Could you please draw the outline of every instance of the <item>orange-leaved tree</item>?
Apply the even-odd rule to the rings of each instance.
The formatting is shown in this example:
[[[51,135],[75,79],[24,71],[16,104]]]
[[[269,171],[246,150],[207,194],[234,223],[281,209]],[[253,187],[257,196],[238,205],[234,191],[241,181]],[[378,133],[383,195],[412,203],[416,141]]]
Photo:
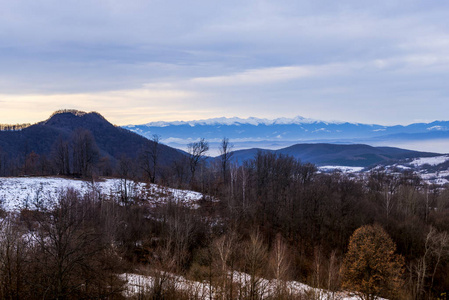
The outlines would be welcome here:
[[[357,229],[350,238],[348,249],[344,261],[342,269],[342,288],[348,290],[355,292],[361,299],[367,300],[376,299],[377,296],[385,296],[391,299],[397,298],[403,284],[404,260],[402,256],[395,254],[396,246],[390,237],[380,225],[366,225]]]

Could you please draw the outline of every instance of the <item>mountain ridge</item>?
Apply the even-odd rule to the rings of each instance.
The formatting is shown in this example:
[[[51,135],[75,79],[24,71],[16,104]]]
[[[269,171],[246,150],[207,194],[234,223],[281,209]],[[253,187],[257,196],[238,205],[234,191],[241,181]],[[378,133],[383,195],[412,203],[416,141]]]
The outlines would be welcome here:
[[[91,133],[99,152],[100,156],[110,158],[117,161],[123,156],[131,158],[137,158],[139,154],[145,146],[154,142],[142,136],[123,128],[114,125],[108,121],[100,114],[96,112],[86,112],[74,110],[61,110],[54,113],[47,119],[19,130],[15,131],[0,131],[0,146],[1,152],[6,154],[10,161],[24,161],[26,156],[33,152],[38,155],[43,155],[50,157],[55,149],[56,141],[61,140],[70,144],[78,130],[86,130]],[[160,165],[167,165],[184,155],[182,151],[160,143]]]
[[[311,119],[300,116],[297,116],[293,118],[277,118],[273,119],[252,117],[245,118],[235,117],[221,117],[204,119],[185,121],[160,121],[150,122],[142,125],[158,127],[157,126],[163,127],[173,125],[188,125],[192,126],[201,125],[232,125],[243,124],[256,125],[291,124],[307,124],[316,122],[320,122],[319,120]]]
[[[375,124],[370,124],[343,122],[331,122],[308,119],[299,116],[295,118],[262,119],[254,118],[243,119],[239,118],[217,118],[194,121],[155,122],[144,125],[130,125],[122,127],[144,136],[149,137],[155,134],[161,136],[161,141],[173,147],[185,149],[187,144],[202,138],[208,140],[213,147],[217,146],[223,137],[227,137],[239,149],[251,147],[265,148],[275,144],[287,146],[299,143],[317,142],[330,143],[363,143],[377,146],[394,144],[399,141],[416,141],[448,138],[449,144],[449,121],[434,121],[427,123],[414,123],[407,125],[394,125],[390,126]]]
[[[0,131],[0,153],[5,152],[11,157],[19,157],[23,161],[26,155],[33,152],[39,155],[51,156],[56,140],[62,139],[69,143],[75,132],[79,129],[86,129],[91,133],[98,147],[102,157],[110,157],[118,161],[123,154],[135,160],[145,144],[153,142],[136,133],[110,123],[100,114],[96,112],[87,112],[72,110],[61,110],[54,113],[47,119],[16,131]],[[314,142],[316,143],[297,143],[276,149],[265,149],[261,147],[234,151],[233,160],[237,162],[252,158],[259,152],[268,152],[276,154],[288,155],[304,162],[309,162],[319,166],[328,165],[367,167],[374,165],[421,157],[431,157],[441,155],[435,152],[423,152],[391,147],[375,147],[361,143],[343,144]],[[167,165],[187,155],[180,150],[161,144],[161,151],[160,164]],[[435,122],[424,125],[438,129],[431,131],[433,135],[449,134],[449,131],[439,130],[446,124]],[[246,125],[256,133],[256,129],[279,128],[291,125],[279,124],[269,125],[262,124],[258,125]],[[223,132],[213,130],[216,126],[204,126],[209,130],[209,134],[220,140]],[[184,134],[191,133],[189,124],[174,126],[176,130],[185,130]],[[245,125],[231,125],[218,128],[229,127],[233,129],[238,128],[246,128]],[[350,124],[352,129],[361,127],[365,128],[369,125],[357,124]],[[341,126],[349,123],[329,124],[329,129],[336,130],[334,126]],[[309,126],[321,126],[325,123],[308,123]],[[417,135],[424,133],[395,133],[401,135],[408,134]],[[327,134],[326,130],[317,130],[318,133]],[[416,124],[411,127],[423,128],[421,124]],[[237,131],[237,135],[241,135],[243,131]],[[200,129],[204,125],[192,128]],[[307,125],[293,125],[302,127]],[[338,135],[334,140],[338,141]]]
[[[433,157],[442,155],[438,153],[416,151],[392,147],[375,147],[363,144],[357,144],[345,145],[321,143],[302,143],[283,148],[277,150],[273,150],[256,148],[233,151],[231,158],[233,162],[240,164],[247,160],[254,158],[259,153],[270,153],[280,155],[287,155],[303,162],[316,164],[318,166],[331,165],[357,167],[371,167],[380,164],[387,164],[409,159],[424,157]]]
[[[211,118],[187,120],[165,121],[163,120],[153,121],[141,124],[131,124],[125,125],[122,127],[131,126],[155,126],[162,125],[160,126],[175,125],[185,125],[189,124],[196,125],[210,125],[214,124],[223,125],[232,125],[235,123],[256,125],[258,124],[271,125],[276,124],[281,125],[298,124],[296,125],[313,123],[336,124],[342,124],[367,125],[385,127],[406,127],[417,124],[428,124],[445,122],[449,122],[448,120],[435,120],[427,122],[414,122],[407,124],[402,124],[384,125],[377,123],[367,123],[336,120],[324,120],[304,117],[300,115],[293,117],[261,118],[252,116],[248,117],[223,117],[225,116]]]

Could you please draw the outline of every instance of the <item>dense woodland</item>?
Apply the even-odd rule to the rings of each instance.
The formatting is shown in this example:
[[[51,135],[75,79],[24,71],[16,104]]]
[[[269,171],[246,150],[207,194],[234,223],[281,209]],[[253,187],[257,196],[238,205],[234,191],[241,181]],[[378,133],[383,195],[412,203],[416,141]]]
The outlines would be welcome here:
[[[449,290],[449,191],[446,187],[425,185],[414,173],[390,174],[378,169],[362,177],[337,173],[321,174],[314,165],[300,162],[288,156],[261,153],[240,165],[231,163],[232,147],[227,139],[222,139],[220,159],[204,159],[209,147],[205,140],[190,144],[187,154],[168,164],[160,164],[161,146],[158,135],[144,146],[135,157],[123,155],[118,159],[101,154],[91,133],[86,130],[76,130],[70,140],[56,139],[49,155],[38,155],[31,148],[13,158],[0,150],[0,176],[35,175],[56,175],[85,178],[92,181],[92,192],[83,196],[72,190],[62,191],[53,208],[41,207],[37,197],[34,210],[24,209],[18,213],[2,213],[0,244],[0,299],[63,299],[122,298],[123,281],[115,275],[126,272],[138,272],[154,275],[158,282],[140,298],[180,299],[194,298],[189,293],[177,291],[166,277],[168,273],[183,275],[193,280],[210,282],[220,299],[260,299],[262,294],[260,278],[281,280],[272,299],[314,299],[315,295],[292,296],[282,284],[283,280],[295,280],[330,291],[330,297],[340,290],[359,291],[364,300],[376,295],[391,299],[445,299],[443,294]],[[198,209],[189,209],[173,202],[153,208],[146,206],[144,199],[134,197],[126,190],[119,196],[112,198],[95,192],[95,180],[102,176],[120,177],[126,182],[145,181],[173,187],[197,190],[206,195]],[[251,284],[244,289],[234,285],[231,270],[250,274]],[[376,253],[386,253],[377,258]]]

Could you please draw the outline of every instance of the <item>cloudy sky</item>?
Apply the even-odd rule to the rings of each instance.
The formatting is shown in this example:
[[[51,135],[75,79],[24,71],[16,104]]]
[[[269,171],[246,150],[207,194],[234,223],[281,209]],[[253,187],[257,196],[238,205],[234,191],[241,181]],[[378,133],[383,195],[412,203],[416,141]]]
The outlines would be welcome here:
[[[20,0],[16,1],[0,0],[0,123],[34,122],[47,118],[55,109],[68,108],[99,112],[116,124],[139,124],[160,120],[190,120],[226,116],[274,118],[301,116],[317,119],[386,124],[406,124],[418,121],[449,120],[449,2],[445,0],[419,1],[371,1],[231,0],[221,1],[199,0],[129,0],[125,1],[101,0]]]

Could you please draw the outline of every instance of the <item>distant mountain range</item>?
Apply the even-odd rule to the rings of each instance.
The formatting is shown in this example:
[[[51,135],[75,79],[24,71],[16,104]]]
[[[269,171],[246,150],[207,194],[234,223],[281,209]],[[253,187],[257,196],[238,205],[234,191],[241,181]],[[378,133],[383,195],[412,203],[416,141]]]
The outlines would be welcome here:
[[[177,141],[179,148],[203,136],[216,145],[224,137],[228,137],[234,143],[240,143],[234,150],[232,160],[238,163],[254,158],[258,152],[269,152],[291,156],[303,162],[309,162],[321,166],[341,166],[369,168],[378,165],[395,165],[400,164],[404,167],[411,168],[415,167],[410,162],[414,159],[434,157],[442,157],[439,153],[414,151],[391,147],[375,147],[359,143],[350,143],[351,140],[381,139],[387,136],[391,139],[411,138],[423,140],[429,138],[443,138],[449,135],[449,122],[438,122],[414,124],[406,126],[386,126],[335,122],[331,123],[301,118],[268,120],[252,118],[248,119],[231,119],[223,118],[189,122],[177,122],[169,123],[163,122],[151,123],[146,125],[118,127],[113,125],[95,111],[89,113],[72,110],[57,111],[48,119],[37,124],[15,128],[6,126],[0,132],[0,154],[5,154],[12,159],[24,156],[32,151],[40,155],[51,156],[55,143],[59,139],[70,141],[75,131],[80,128],[90,131],[98,147],[101,156],[117,159],[124,155],[135,159],[146,143],[153,143],[146,138],[158,133],[162,138],[162,142],[172,145]],[[185,158],[187,154],[180,150],[161,144],[159,161],[161,165],[169,165],[173,162]],[[241,147],[252,143],[265,143],[278,149],[250,147],[240,149]],[[321,139],[325,139],[335,143],[311,143]],[[441,165],[437,171],[444,171],[445,165]],[[309,143],[297,143],[304,140]],[[215,153],[208,153],[211,157]]]
[[[400,125],[386,126],[381,125],[343,122],[328,122],[304,118],[299,116],[291,119],[281,118],[272,120],[255,118],[242,119],[238,118],[220,118],[192,121],[162,122],[154,122],[142,125],[129,125],[123,127],[144,136],[150,137],[154,134],[160,135],[163,142],[168,145],[179,148],[185,148],[187,144],[200,138],[204,138],[211,143],[211,148],[215,148],[223,137],[229,138],[234,145],[236,150],[255,147],[260,148],[277,149],[300,143],[332,143],[349,144],[360,143],[374,145],[395,145],[401,142],[418,141],[427,141],[437,139],[449,139],[449,121],[437,121],[429,123],[416,123],[404,126]]]

